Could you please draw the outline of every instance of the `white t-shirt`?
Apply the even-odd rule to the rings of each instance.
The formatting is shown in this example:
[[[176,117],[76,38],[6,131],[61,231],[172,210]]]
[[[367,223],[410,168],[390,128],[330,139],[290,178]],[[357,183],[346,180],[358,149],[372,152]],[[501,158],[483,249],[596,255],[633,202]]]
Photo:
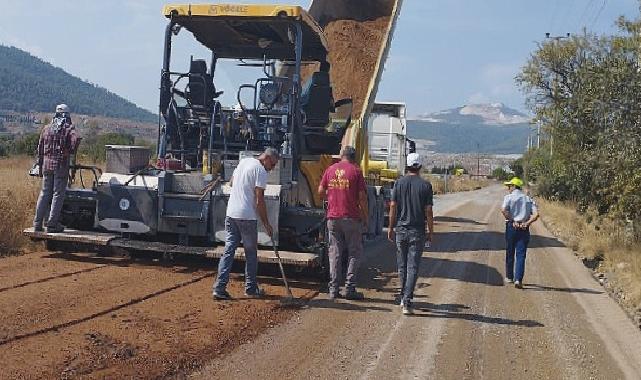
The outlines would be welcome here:
[[[260,161],[254,158],[246,158],[241,160],[233,173],[233,181],[229,201],[227,207],[226,216],[237,219],[250,220],[257,220],[255,192],[255,187],[266,188],[268,174]]]

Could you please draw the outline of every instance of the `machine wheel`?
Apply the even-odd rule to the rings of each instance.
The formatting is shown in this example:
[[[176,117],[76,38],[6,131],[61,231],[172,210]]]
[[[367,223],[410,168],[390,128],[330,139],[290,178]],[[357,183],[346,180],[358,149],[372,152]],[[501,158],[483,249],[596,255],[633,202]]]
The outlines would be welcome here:
[[[56,251],[60,250],[59,243],[53,240],[46,240],[45,243],[45,247],[47,251]]]
[[[321,265],[318,271],[318,275],[321,280],[325,281],[329,281],[330,277],[329,256],[329,251],[328,253],[329,245],[329,236],[326,224],[325,223],[321,231],[321,235],[322,243],[319,249],[318,248],[318,253],[321,259]]]

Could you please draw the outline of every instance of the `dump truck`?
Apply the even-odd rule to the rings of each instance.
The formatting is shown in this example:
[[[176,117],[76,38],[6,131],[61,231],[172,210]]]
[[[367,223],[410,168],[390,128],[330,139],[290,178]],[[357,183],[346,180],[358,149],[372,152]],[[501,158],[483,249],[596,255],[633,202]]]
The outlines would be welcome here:
[[[49,249],[94,248],[104,252],[115,250],[155,252],[168,256],[176,254],[194,254],[217,258],[222,255],[225,237],[224,220],[230,191],[229,180],[240,159],[258,156],[268,146],[282,152],[278,165],[269,174],[265,195],[269,219],[274,228],[274,239],[284,263],[299,267],[326,270],[327,242],[324,204],[315,192],[321,176],[345,144],[356,146],[366,172],[369,160],[367,149],[367,122],[400,7],[399,0],[368,0],[361,1],[314,0],[308,12],[299,6],[283,5],[207,4],[165,5],[161,13],[167,20],[164,37],[163,60],[160,78],[159,113],[156,159],[151,166],[149,149],[137,146],[108,146],[105,172],[86,166],[75,165],[70,168],[74,173],[92,170],[93,182],[86,186],[68,188],[63,209],[63,223],[68,227],[62,234],[24,230],[32,239],[45,240]],[[340,80],[353,68],[341,59],[341,39],[327,37],[325,32],[338,33],[352,27],[354,48],[374,49],[367,62],[359,90]],[[223,62],[232,62],[258,75],[246,83],[240,83],[231,88],[222,88],[217,67]],[[211,52],[208,57],[173,57],[172,46],[180,33],[187,33]],[[259,230],[259,262],[275,262],[270,239],[260,225]],[[359,42],[362,26],[369,23],[378,28]],[[187,62],[188,70],[175,70],[176,62]],[[233,92],[233,102],[224,102],[223,93]],[[376,204],[380,204],[380,194],[370,186]],[[242,248],[235,258],[244,259]],[[86,185],[81,174],[73,175]]]

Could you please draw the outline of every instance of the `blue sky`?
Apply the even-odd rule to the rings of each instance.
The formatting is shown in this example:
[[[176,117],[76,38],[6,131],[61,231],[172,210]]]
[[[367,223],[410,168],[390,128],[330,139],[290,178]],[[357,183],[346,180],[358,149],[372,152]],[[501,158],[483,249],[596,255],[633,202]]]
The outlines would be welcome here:
[[[514,108],[524,110],[523,97],[514,84],[513,78],[546,32],[554,34],[577,33],[584,27],[600,33],[615,32],[614,22],[618,16],[638,17],[639,0],[404,0],[392,46],[378,94],[378,100],[406,101],[410,116],[478,102],[502,102]],[[0,43],[19,47],[79,77],[107,88],[154,112],[158,101],[158,88],[165,20],[160,9],[168,1],[152,0],[20,0],[0,0],[3,17],[0,26]],[[205,51],[191,41],[184,31],[176,45],[175,56],[182,54],[186,63],[190,54],[206,57]],[[231,94],[240,76],[238,68],[226,66],[216,85]],[[278,0],[277,2],[308,5],[309,1]],[[253,0],[248,2],[269,2]]]

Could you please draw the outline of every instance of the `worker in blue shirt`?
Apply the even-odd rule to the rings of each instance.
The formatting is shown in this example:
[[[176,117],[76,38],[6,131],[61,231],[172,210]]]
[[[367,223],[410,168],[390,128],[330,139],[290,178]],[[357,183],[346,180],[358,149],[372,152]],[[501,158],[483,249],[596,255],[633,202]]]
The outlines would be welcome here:
[[[522,289],[525,267],[526,253],[530,238],[529,226],[539,218],[539,215],[535,201],[522,191],[523,181],[516,176],[510,182],[513,188],[511,192],[504,197],[501,212],[507,221],[506,226],[506,241],[507,245],[506,256],[506,282],[514,282],[516,288]]]

